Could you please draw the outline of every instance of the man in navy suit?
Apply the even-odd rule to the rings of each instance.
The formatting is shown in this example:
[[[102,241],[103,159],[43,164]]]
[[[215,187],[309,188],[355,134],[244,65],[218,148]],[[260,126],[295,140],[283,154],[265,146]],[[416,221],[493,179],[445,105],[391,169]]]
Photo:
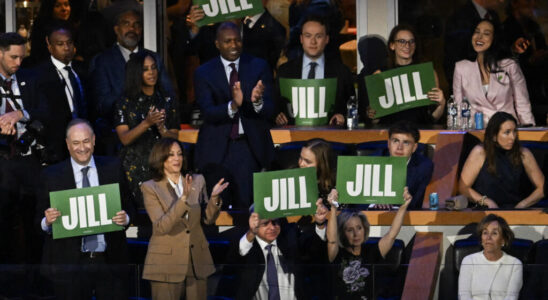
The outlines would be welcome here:
[[[195,166],[206,173],[222,172],[221,176],[229,176],[225,179],[232,183],[230,187],[233,207],[248,208],[252,201],[252,193],[253,173],[269,167],[274,155],[274,149],[268,121],[273,112],[273,104],[271,100],[271,74],[266,61],[242,53],[242,42],[239,28],[231,22],[219,25],[215,43],[221,55],[204,64],[196,70],[194,79],[196,100],[200,108],[204,122],[200,129],[195,151]],[[211,179],[206,182],[215,182]]]
[[[44,96],[47,103],[48,111],[47,115],[48,119],[45,125],[48,137],[46,141],[46,159],[48,163],[55,163],[68,157],[68,152],[66,148],[64,132],[67,125],[73,118],[87,118],[87,106],[85,88],[85,70],[83,64],[73,60],[75,52],[74,42],[72,37],[72,33],[68,27],[60,25],[49,29],[46,40],[48,50],[51,55],[48,59],[41,63],[36,69],[38,76],[38,86],[39,90]]]
[[[91,78],[90,85],[92,96],[90,100],[90,112],[92,119],[97,119],[95,125],[97,133],[100,137],[100,147],[107,147],[106,152],[113,155],[115,151],[109,148],[118,143],[117,135],[113,131],[112,121],[114,113],[115,103],[123,96],[125,76],[125,64],[129,59],[131,54],[140,51],[148,51],[155,59],[159,69],[160,79],[162,86],[168,95],[174,99],[175,94],[170,80],[163,64],[157,54],[139,46],[142,35],[142,23],[139,11],[133,10],[129,10],[118,15],[114,28],[117,38],[117,43],[111,48],[106,50],[94,58],[90,65]]]
[[[280,66],[278,72],[277,78],[318,79],[337,78],[337,90],[334,109],[329,112],[329,124],[334,125],[341,126],[345,124],[346,103],[350,97],[355,94],[353,77],[349,69],[338,59],[332,56],[328,58],[324,52],[325,48],[329,42],[328,26],[325,20],[320,16],[308,15],[302,26],[302,32],[300,38],[304,54]],[[290,105],[288,99],[281,97],[279,89],[279,81],[276,89],[277,113],[275,120],[276,125],[281,126],[293,123],[294,121],[288,108]]]
[[[36,139],[40,135],[30,129],[40,127],[36,121],[44,116],[41,112],[45,104],[41,99],[36,87],[36,81],[32,74],[19,69],[25,53],[26,40],[16,33],[9,32],[0,34],[0,131],[0,229],[0,241],[4,246],[0,248],[0,263],[19,263],[23,262],[32,263],[37,262],[32,258],[33,243],[37,240],[32,238],[33,228],[27,224],[32,223],[32,213],[35,203],[35,196],[37,181],[32,179],[40,172],[40,162],[37,155],[39,151]],[[25,238],[19,238],[16,228],[23,228]],[[23,139],[26,143],[20,143]]]
[[[44,234],[44,243],[41,272],[53,281],[55,293],[58,299],[91,299],[94,290],[96,299],[127,299],[128,294],[127,285],[128,276],[127,269],[128,258],[125,230],[112,232],[84,237],[72,237],[57,239],[52,239],[52,223],[61,218],[61,212],[50,205],[49,192],[116,183],[120,184],[120,198],[122,202],[122,208],[127,210],[125,198],[126,187],[120,161],[115,158],[94,156],[95,135],[89,123],[82,119],[74,119],[68,125],[66,131],[66,145],[70,154],[70,158],[49,167],[42,173],[35,221]],[[123,227],[128,225],[130,220],[129,214],[123,210],[118,212],[112,219],[113,223]],[[88,237],[93,237],[93,241],[89,242]]]
[[[388,155],[396,157],[403,157],[407,158],[407,175],[406,184],[413,198],[407,209],[421,210],[423,201],[425,190],[431,179],[433,171],[433,162],[428,158],[417,152],[418,145],[420,138],[420,133],[416,125],[408,121],[401,121],[394,124],[389,128],[388,149]],[[376,205],[376,208],[386,209],[390,208],[390,205]]]

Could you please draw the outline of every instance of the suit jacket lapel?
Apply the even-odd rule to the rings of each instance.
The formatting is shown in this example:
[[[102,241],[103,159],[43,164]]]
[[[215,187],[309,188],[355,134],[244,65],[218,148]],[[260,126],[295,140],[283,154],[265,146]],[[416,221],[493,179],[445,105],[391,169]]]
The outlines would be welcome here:
[[[59,183],[62,185],[62,189],[76,189],[76,184],[74,176],[74,173],[70,159],[66,159],[63,164],[63,168],[61,173],[62,177]]]
[[[230,99],[231,97],[231,92],[229,86],[229,84],[224,67],[224,66],[219,56],[215,58],[215,64],[213,65],[212,74],[209,74],[212,76],[211,81],[217,83],[223,83],[216,86],[224,93],[225,99]],[[238,73],[240,74],[241,72],[241,62],[240,64],[240,69]]]

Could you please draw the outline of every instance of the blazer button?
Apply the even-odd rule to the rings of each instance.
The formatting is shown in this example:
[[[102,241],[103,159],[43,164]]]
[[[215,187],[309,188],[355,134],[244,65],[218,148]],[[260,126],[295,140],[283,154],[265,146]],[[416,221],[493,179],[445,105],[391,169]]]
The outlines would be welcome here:
[[[189,234],[190,232],[190,230],[186,230],[186,233]]]

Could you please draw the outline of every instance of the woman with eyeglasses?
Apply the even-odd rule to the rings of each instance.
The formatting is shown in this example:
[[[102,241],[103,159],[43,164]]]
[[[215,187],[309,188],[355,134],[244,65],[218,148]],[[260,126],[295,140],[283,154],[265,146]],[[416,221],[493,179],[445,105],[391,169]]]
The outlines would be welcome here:
[[[477,112],[483,112],[484,124],[487,124],[492,115],[499,111],[507,112],[517,119],[519,125],[535,125],[535,121],[531,111],[531,106],[524,76],[517,62],[511,58],[510,50],[504,45],[500,30],[495,24],[488,20],[482,20],[475,26],[471,40],[469,59],[462,60],[456,63],[453,81],[453,91],[456,103],[461,103],[463,99],[467,98],[471,105],[471,117]]]
[[[439,87],[439,80],[436,72],[434,72],[436,83],[436,87],[432,88],[427,94],[428,98],[438,103],[436,105],[426,106],[414,108],[379,118],[375,118],[376,111],[369,106],[367,110],[367,113],[373,124],[378,124],[389,125],[401,120],[407,120],[419,125],[427,125],[435,123],[444,114],[446,100],[443,92]],[[400,24],[393,28],[389,35],[388,46],[388,69],[390,69],[407,66],[421,62],[418,57],[416,35],[414,30],[410,25]],[[375,74],[379,73],[387,70],[377,70]],[[359,97],[368,97],[365,93]],[[366,101],[367,105],[370,102]]]

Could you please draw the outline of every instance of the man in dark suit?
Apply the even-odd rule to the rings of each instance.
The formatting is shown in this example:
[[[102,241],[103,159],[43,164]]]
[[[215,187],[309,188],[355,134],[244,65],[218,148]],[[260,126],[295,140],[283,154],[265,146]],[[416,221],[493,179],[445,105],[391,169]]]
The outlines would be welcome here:
[[[268,2],[267,0],[263,0],[262,3],[265,9],[262,13],[247,17],[243,21],[242,27],[243,47],[243,51],[254,56],[264,59],[269,63],[271,70],[275,70],[279,58],[282,50],[285,45],[286,35],[286,30],[269,12],[266,8]]]
[[[170,80],[164,66],[157,54],[147,49],[143,49],[139,45],[142,35],[142,25],[141,16],[139,12],[135,10],[129,10],[118,15],[116,25],[113,27],[117,37],[117,43],[111,48],[106,50],[94,58],[90,65],[90,88],[92,95],[88,99],[90,103],[90,113],[92,119],[98,119],[95,124],[96,128],[99,132],[101,148],[105,147],[108,149],[99,149],[103,152],[114,155],[116,151],[112,149],[118,142],[118,137],[113,131],[112,121],[114,112],[115,103],[123,96],[125,81],[125,64],[129,59],[131,54],[140,51],[147,51],[154,57],[157,63],[159,70],[161,85],[169,96],[174,100],[175,94]]]
[[[87,108],[86,95],[84,86],[85,82],[85,72],[83,64],[77,61],[73,61],[75,49],[71,30],[61,25],[50,29],[46,37],[47,47],[51,56],[36,68],[38,74],[39,90],[45,97],[49,111],[47,115],[48,119],[45,125],[48,137],[46,141],[46,159],[48,163],[55,163],[68,157],[68,153],[66,148],[64,132],[67,125],[73,118],[87,118]]]
[[[33,243],[37,240],[32,238],[32,223],[32,214],[35,204],[35,196],[37,181],[32,179],[40,172],[40,162],[38,156],[39,146],[36,141],[40,134],[40,125],[37,120],[43,117],[42,110],[44,104],[37,92],[36,81],[32,73],[19,68],[25,53],[26,40],[16,33],[9,32],[0,34],[0,131],[0,226],[4,229],[0,231],[0,240],[5,246],[0,248],[0,263],[33,263],[37,262],[33,257]],[[19,233],[17,228],[23,228],[23,234]]]
[[[327,24],[323,18],[309,14],[305,20],[302,27],[302,32],[300,37],[304,55],[289,61],[279,67],[278,74],[278,87],[276,88],[277,114],[275,120],[276,125],[281,126],[293,123],[289,107],[291,105],[287,99],[281,97],[279,89],[279,78],[317,79],[332,78],[337,78],[337,90],[334,109],[328,112],[329,122],[332,125],[343,126],[345,122],[346,107],[346,103],[351,96],[355,95],[353,76],[349,69],[338,59],[331,57],[326,57],[324,53],[325,47],[329,42],[329,38]]]
[[[406,184],[413,198],[407,209],[418,210],[422,209],[422,205],[424,197],[425,190],[431,179],[433,171],[433,162],[428,158],[417,152],[418,145],[420,138],[420,133],[416,125],[408,121],[401,121],[394,124],[389,128],[388,151],[385,155],[396,157],[405,157],[407,160],[407,169]],[[377,205],[375,208],[388,209],[391,205]]]
[[[195,150],[195,166],[206,173],[206,182],[218,182],[207,177],[207,170],[222,170],[221,177],[230,182],[232,199],[231,206],[239,208],[247,208],[252,202],[252,193],[253,173],[269,167],[273,159],[274,151],[268,120],[273,112],[273,104],[271,98],[271,73],[266,62],[261,59],[241,53],[242,45],[239,28],[232,23],[227,22],[220,25],[217,33],[216,46],[222,54],[196,69],[194,82],[196,97],[204,122],[200,129]]]
[[[229,251],[227,260],[236,265],[238,281],[235,299],[303,299],[305,295],[309,297],[317,296],[317,291],[311,289],[311,283],[307,281],[307,287],[303,285],[303,276],[308,272],[306,265],[303,269],[301,266],[308,263],[319,264],[327,259],[327,249],[325,232],[327,220],[327,211],[319,208],[316,214],[317,221],[321,219],[321,223],[316,223],[313,230],[302,235],[295,224],[287,224],[286,219],[261,219],[257,213],[252,213],[248,220],[249,229]]]
[[[98,156],[93,156],[95,141],[95,136],[89,123],[82,119],[74,119],[68,125],[66,133],[66,143],[71,158],[46,168],[42,175],[40,190],[38,194],[39,200],[37,207],[36,220],[45,235],[42,262],[42,272],[53,281],[55,292],[59,299],[90,299],[94,290],[96,299],[127,299],[127,280],[125,266],[128,260],[125,230],[81,237],[73,237],[57,239],[52,238],[52,223],[61,217],[60,211],[50,206],[49,192],[116,183],[120,183],[121,199],[123,208],[125,203],[123,177],[120,164],[117,159]],[[123,210],[116,213],[112,220],[116,224],[123,227],[129,225],[129,215]]]
[[[498,0],[468,0],[465,5],[459,9],[447,20],[444,41],[444,68],[446,73],[446,77],[450,87],[452,90],[452,79],[456,62],[467,58],[467,51],[471,43],[471,39],[474,28],[472,27],[482,19],[490,19],[496,26],[500,25],[499,17],[495,9],[504,1]]]

